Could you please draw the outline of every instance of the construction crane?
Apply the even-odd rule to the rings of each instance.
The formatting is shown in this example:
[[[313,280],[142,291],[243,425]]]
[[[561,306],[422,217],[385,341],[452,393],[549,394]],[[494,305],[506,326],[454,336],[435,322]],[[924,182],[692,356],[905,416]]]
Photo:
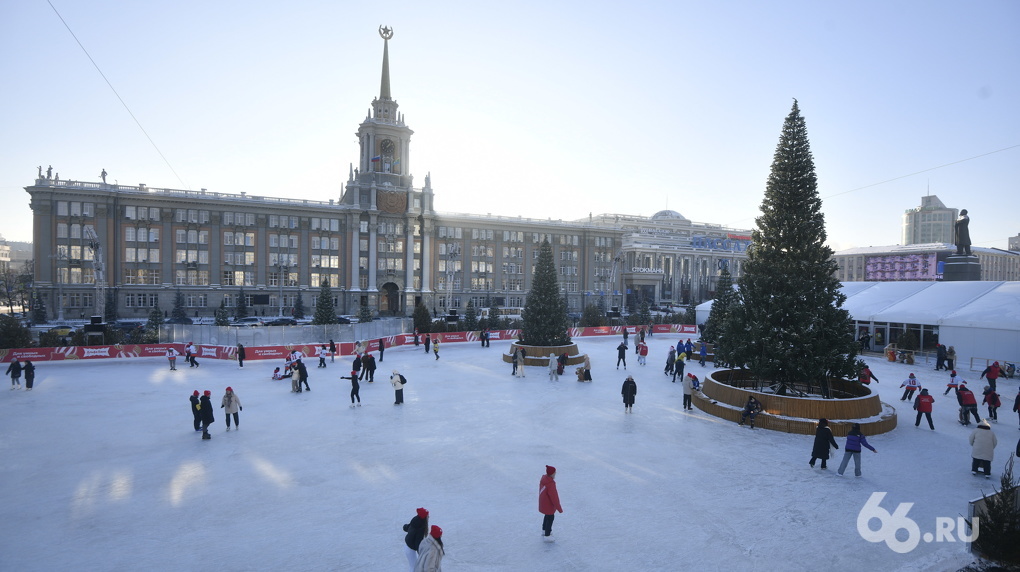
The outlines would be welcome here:
[[[623,249],[620,249],[613,258],[613,262],[609,279],[609,286],[615,290],[616,286],[616,279],[618,266],[624,262],[624,254]],[[623,293],[623,300],[621,309],[625,309],[626,303],[626,294],[625,290],[621,288],[621,292]],[[611,303],[613,299],[611,296]]]
[[[95,289],[96,287],[95,302],[96,314],[100,316],[105,322],[105,291],[106,287],[105,276],[105,267],[102,246],[97,235],[92,226],[86,225],[84,228],[84,234],[87,241],[87,245],[92,253],[91,263],[94,271]]]

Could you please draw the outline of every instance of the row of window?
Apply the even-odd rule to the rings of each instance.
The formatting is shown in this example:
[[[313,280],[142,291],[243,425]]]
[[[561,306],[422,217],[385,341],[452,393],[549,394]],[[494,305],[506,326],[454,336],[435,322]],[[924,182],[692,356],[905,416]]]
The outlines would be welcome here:
[[[56,234],[57,238],[64,238],[81,239],[83,236],[83,225],[79,224],[58,223],[56,226]],[[84,225],[86,227],[95,228],[91,225]]]
[[[61,201],[57,201],[56,206],[57,216],[76,216],[95,217],[95,204],[91,202]]]

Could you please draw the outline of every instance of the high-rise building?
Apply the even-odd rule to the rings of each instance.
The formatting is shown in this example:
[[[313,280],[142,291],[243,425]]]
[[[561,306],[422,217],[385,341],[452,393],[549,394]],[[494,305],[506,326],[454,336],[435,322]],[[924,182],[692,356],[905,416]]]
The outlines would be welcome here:
[[[933,194],[922,197],[921,206],[906,211],[903,216],[902,245],[942,243],[954,244],[954,224],[958,216],[958,209],[946,207],[938,197]]]
[[[411,173],[410,129],[391,94],[388,43],[393,31],[381,28],[384,44],[380,90],[357,133],[361,150],[337,201],[301,200],[299,188],[285,197],[271,197],[54,179],[40,172],[29,192],[34,220],[35,286],[49,308],[66,308],[68,316],[91,315],[101,291],[123,317],[145,317],[153,307],[170,310],[177,289],[182,292],[189,315],[209,318],[222,301],[233,308],[241,295],[252,309],[267,316],[289,315],[299,295],[307,308],[314,306],[322,281],[331,284],[337,314],[355,314],[362,306],[382,315],[410,315],[417,303],[440,312],[473,303],[477,307],[523,307],[541,241],[552,243],[561,287],[571,312],[580,312],[588,303],[634,307],[638,301],[696,303],[712,297],[719,269],[726,264],[739,277],[751,231],[692,221],[671,210],[650,216],[602,214],[573,221],[436,212],[431,176],[424,176],[424,186],[415,187]],[[105,280],[96,286],[96,269],[103,269]],[[100,245],[104,260],[95,260]]]

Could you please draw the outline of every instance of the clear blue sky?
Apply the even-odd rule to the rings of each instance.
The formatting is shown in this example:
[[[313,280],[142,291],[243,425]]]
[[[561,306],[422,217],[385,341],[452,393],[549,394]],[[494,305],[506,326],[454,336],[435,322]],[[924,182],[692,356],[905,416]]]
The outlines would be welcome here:
[[[379,89],[382,45],[377,29],[382,23],[395,29],[390,48],[392,92],[414,133],[410,168],[419,187],[431,171],[438,210],[572,219],[603,212],[649,214],[668,207],[694,220],[750,229],[757,215],[782,122],[797,97],[809,131],[832,247],[898,244],[903,211],[917,206],[929,189],[951,207],[970,209],[975,246],[1001,247],[1020,230],[1017,214],[1020,192],[1020,2],[1009,1],[799,2],[516,2],[354,2],[51,1],[173,167],[164,162],[45,0],[0,2],[0,99],[5,119],[0,137],[0,186],[6,212],[0,232],[10,240],[31,240],[31,213],[24,187],[33,183],[37,166],[51,166],[65,179],[97,181],[104,167],[111,182],[324,200],[338,197],[358,150],[354,133]]]

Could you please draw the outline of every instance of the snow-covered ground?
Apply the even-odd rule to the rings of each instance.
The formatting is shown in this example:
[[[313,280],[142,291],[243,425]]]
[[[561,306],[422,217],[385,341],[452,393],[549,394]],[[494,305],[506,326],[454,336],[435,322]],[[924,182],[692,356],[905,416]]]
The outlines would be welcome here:
[[[972,560],[961,543],[921,543],[906,555],[860,538],[857,515],[873,492],[888,492],[881,506],[892,513],[899,503],[914,503],[907,516],[924,532],[935,532],[935,518],[965,515],[968,502],[998,483],[970,475],[969,429],[957,424],[954,396],[941,396],[948,376],[929,367],[868,360],[881,383],[871,385],[901,413],[897,430],[869,438],[879,453],[863,452],[864,478],[835,476],[842,450],[827,471],[807,467],[813,437],[746,429],[701,413],[681,411],[682,390],[661,374],[665,355],[675,337],[652,337],[649,365],[640,368],[631,352],[628,372],[614,369],[617,337],[576,339],[592,357],[594,383],[577,383],[572,373],[550,383],[546,368],[529,367],[525,379],[514,378],[499,356],[509,345],[443,344],[440,361],[412,347],[388,349],[374,384],[362,383],[362,408],[349,409],[348,357],[322,370],[309,358],[311,392],[290,394],[289,383],[269,380],[274,363],[249,361],[242,371],[233,362],[205,360],[199,369],[168,370],[164,359],[140,359],[39,363],[34,392],[0,390],[0,570],[405,570],[401,528],[422,505],[444,532],[446,570],[561,571],[618,570],[956,570]],[[934,392],[936,431],[914,427],[912,409],[900,400],[899,383],[912,371]],[[556,516],[553,543],[542,543],[537,484],[546,464],[555,466],[564,513]],[[1003,401],[993,477],[998,477],[1019,435],[1017,415],[1009,411],[1018,386],[1014,379],[999,383]],[[212,441],[193,431],[188,397],[193,390],[211,390],[217,408]],[[243,403],[240,431],[226,432],[219,401],[230,384]],[[634,374],[639,389],[633,414],[625,414],[619,390],[626,373]],[[408,378],[404,406],[395,406],[387,374],[396,367]],[[692,361],[687,371],[709,372]]]

